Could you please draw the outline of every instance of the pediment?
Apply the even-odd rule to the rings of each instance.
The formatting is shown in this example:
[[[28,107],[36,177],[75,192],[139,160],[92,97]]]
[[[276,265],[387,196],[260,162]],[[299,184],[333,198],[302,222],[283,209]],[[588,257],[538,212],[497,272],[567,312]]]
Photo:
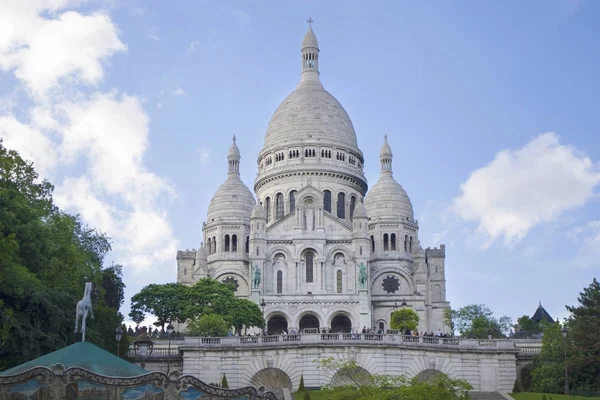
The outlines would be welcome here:
[[[295,200],[297,205],[303,204],[306,199],[312,199],[315,205],[323,205],[323,193],[318,189],[310,184],[309,184],[298,191],[296,194]]]

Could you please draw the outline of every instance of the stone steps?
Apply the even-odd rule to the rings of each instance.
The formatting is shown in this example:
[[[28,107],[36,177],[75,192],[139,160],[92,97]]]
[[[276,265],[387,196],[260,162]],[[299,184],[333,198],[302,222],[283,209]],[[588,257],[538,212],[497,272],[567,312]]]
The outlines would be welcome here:
[[[496,392],[469,392],[469,398],[475,400],[506,400],[506,397]]]

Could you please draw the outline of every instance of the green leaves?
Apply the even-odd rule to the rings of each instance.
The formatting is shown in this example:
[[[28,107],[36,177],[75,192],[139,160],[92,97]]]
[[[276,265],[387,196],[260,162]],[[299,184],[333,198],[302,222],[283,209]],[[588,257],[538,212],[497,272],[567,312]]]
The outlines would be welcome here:
[[[393,329],[399,329],[403,331],[402,333],[405,334],[404,330],[416,330],[419,322],[419,317],[417,313],[413,310],[409,308],[405,308],[394,311],[391,315],[390,327]]]
[[[216,314],[208,313],[200,317],[189,322],[188,327],[188,333],[195,335],[198,335],[212,337],[222,337],[226,335],[229,330],[230,323],[229,323],[221,316]]]
[[[498,319],[494,316],[493,312],[486,306],[482,304],[476,304],[463,307],[457,310],[450,311],[448,316],[445,316],[446,324],[453,323],[454,328],[459,332],[461,336],[468,338],[486,339],[490,336],[493,338],[501,338],[510,331],[512,324],[511,318],[505,316]]]

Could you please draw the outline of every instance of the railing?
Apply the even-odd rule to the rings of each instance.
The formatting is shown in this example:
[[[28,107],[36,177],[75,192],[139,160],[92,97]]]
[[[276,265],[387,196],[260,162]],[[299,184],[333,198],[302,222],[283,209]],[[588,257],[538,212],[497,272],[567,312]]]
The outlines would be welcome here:
[[[541,347],[539,346],[527,346],[525,347],[516,347],[521,351],[518,353],[523,354],[537,354],[541,353]]]
[[[403,335],[363,333],[321,333],[319,334],[301,334],[258,336],[231,336],[218,338],[208,337],[187,337],[183,343],[178,343],[175,348],[155,347],[152,353],[144,357],[154,358],[167,357],[180,357],[180,349],[207,348],[217,349],[222,348],[245,347],[285,347],[301,345],[311,345],[316,343],[333,346],[342,346],[369,345],[404,346],[429,348],[464,349],[477,349],[481,351],[494,351],[498,350],[516,352],[526,357],[539,353],[541,349],[539,346],[532,346],[516,347],[515,342],[508,340],[486,340]],[[128,354],[135,358],[140,358],[137,349],[132,347]]]

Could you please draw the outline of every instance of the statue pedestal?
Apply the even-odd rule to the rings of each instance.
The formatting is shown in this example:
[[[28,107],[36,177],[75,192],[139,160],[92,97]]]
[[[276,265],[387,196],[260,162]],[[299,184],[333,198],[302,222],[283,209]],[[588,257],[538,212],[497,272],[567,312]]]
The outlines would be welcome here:
[[[372,328],[370,296],[367,289],[359,289],[358,293],[359,303],[359,313],[360,323],[359,330],[366,326],[368,328]]]
[[[258,289],[251,289],[251,293],[249,299],[251,301],[257,304],[260,304],[260,290]]]

